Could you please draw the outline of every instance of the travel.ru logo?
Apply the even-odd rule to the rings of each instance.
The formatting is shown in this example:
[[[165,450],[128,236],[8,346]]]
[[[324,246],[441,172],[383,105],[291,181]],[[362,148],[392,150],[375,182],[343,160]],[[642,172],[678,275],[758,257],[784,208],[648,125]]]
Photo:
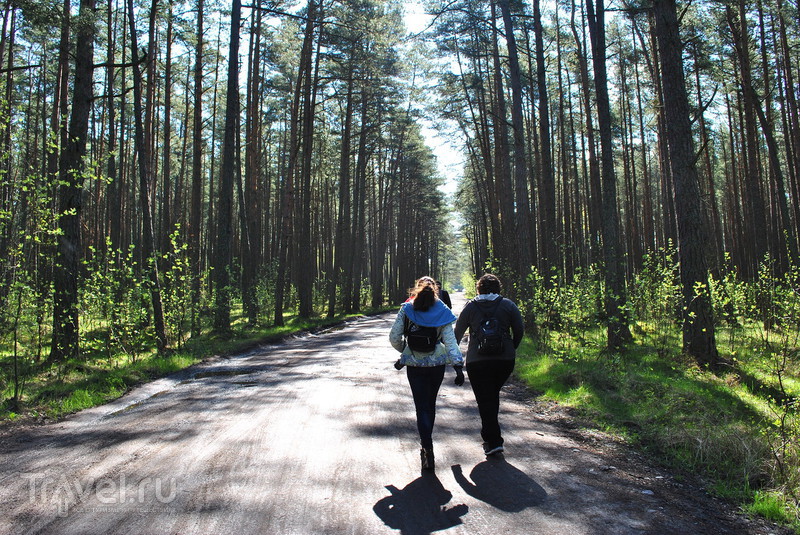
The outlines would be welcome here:
[[[28,496],[30,504],[38,506],[50,506],[58,516],[66,516],[73,507],[81,505],[87,510],[97,511],[128,510],[135,509],[142,512],[148,512],[174,500],[177,495],[175,478],[146,477],[133,483],[123,474],[113,477],[80,479],[76,477],[68,478],[65,474],[58,477],[50,476],[40,473],[24,473],[20,476],[28,482]]]

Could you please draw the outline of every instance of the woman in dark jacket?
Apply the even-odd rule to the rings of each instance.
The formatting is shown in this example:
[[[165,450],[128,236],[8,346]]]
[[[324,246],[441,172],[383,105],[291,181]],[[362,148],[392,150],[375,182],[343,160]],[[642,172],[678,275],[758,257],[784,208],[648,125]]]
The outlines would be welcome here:
[[[514,302],[501,296],[501,283],[495,275],[485,274],[477,282],[477,297],[466,304],[458,318],[455,329],[455,338],[460,341],[467,330],[469,330],[469,342],[466,358],[466,369],[478,406],[482,424],[481,431],[484,451],[487,456],[502,452],[504,443],[498,419],[499,411],[499,394],[502,387],[508,379],[514,368],[516,351],[523,337],[524,326],[521,314]],[[488,354],[479,347],[481,324],[491,318],[496,318],[497,326],[502,338],[501,347],[493,354]]]

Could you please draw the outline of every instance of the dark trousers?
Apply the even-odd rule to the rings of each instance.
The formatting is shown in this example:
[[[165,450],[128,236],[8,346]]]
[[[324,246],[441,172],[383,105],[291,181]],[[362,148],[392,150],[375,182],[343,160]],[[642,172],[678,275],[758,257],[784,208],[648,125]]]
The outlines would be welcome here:
[[[484,442],[491,448],[503,445],[503,440],[498,419],[499,411],[499,394],[502,387],[505,383],[514,369],[515,360],[494,360],[473,362],[466,365],[467,374],[475,396],[481,419],[481,435]]]
[[[445,366],[424,367],[407,366],[407,374],[415,405],[417,424],[422,448],[432,448],[432,433],[434,424],[436,399],[444,376]]]

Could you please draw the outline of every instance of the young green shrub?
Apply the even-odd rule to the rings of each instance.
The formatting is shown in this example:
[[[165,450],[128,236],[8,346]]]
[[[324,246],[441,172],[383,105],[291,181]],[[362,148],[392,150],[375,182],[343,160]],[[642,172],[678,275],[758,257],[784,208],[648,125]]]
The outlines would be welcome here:
[[[746,284],[738,279],[736,269],[731,265],[730,253],[725,252],[723,267],[717,279],[712,274],[709,278],[711,287],[712,303],[714,316],[718,321],[730,326],[740,326],[743,313],[746,308],[747,298],[747,291]]]
[[[329,283],[326,277],[323,275],[317,277],[314,282],[313,297],[313,310],[318,312],[325,310],[328,303],[328,285]]]
[[[523,317],[526,332],[530,334],[537,342],[545,342],[547,338],[547,331],[545,323],[550,307],[547,290],[544,277],[535,266],[531,266],[530,271],[522,283],[515,288],[517,296],[516,303]]]
[[[730,254],[726,252],[724,266],[717,279],[713,275],[709,275],[713,312],[717,322],[718,342],[724,340],[724,332],[728,333],[727,339],[729,350],[732,355],[736,354],[739,338],[744,335],[745,325],[745,317],[748,307],[748,285],[739,279],[735,270],[731,265]]]
[[[91,326],[98,334],[90,335],[88,331],[84,336],[85,343],[89,343],[93,340],[101,340],[104,345],[103,349],[109,359],[118,352],[125,353],[134,362],[143,354],[149,352],[154,346],[155,337],[151,321],[149,292],[137,268],[136,253],[135,246],[131,245],[127,253],[113,249],[108,242],[107,254],[103,255],[93,251],[90,259],[84,261],[87,275],[80,289],[81,316],[87,326]]]
[[[7,385],[9,398],[7,406],[10,411],[17,412],[21,409],[22,398],[36,359],[35,351],[39,329],[35,308],[27,306],[37,299],[35,288],[28,274],[20,270],[13,269],[10,279],[11,283],[5,296],[5,304],[0,312],[0,335],[3,347],[7,349],[8,358],[0,360],[4,365],[0,370],[0,377],[5,376],[3,382]],[[0,393],[4,393],[7,388],[1,388]]]
[[[274,316],[276,283],[278,270],[277,260],[274,259],[270,262],[265,264],[256,282],[255,289],[257,308],[259,312],[259,323],[265,325],[271,324]]]
[[[657,254],[649,253],[644,256],[642,268],[632,284],[630,295],[632,318],[638,320],[638,328],[651,337],[661,355],[668,355],[673,347],[675,335],[679,328],[678,323],[682,304],[678,263],[675,259],[675,251],[672,246],[659,250]]]
[[[192,304],[191,286],[192,282],[188,254],[188,245],[180,242],[180,230],[177,226],[175,230],[170,236],[170,251],[163,256],[164,263],[166,267],[164,271],[164,284],[162,290],[162,297],[164,306],[165,324],[167,331],[167,338],[176,342],[178,350],[182,348],[185,340],[185,336],[190,328]]]
[[[762,333],[763,354],[766,361],[767,379],[770,383],[771,398],[769,404],[772,421],[764,428],[772,453],[772,487],[781,492],[794,507],[795,512],[800,508],[800,419],[798,412],[800,405],[800,271],[795,265],[788,272],[777,280],[768,281],[760,276],[759,283],[771,291],[771,329]]]
[[[592,332],[602,325],[603,292],[602,275],[594,264],[585,270],[578,270],[569,284],[562,287],[560,291],[559,307],[561,316],[564,320],[564,330],[573,336],[577,337],[581,340],[585,340],[588,333]]]

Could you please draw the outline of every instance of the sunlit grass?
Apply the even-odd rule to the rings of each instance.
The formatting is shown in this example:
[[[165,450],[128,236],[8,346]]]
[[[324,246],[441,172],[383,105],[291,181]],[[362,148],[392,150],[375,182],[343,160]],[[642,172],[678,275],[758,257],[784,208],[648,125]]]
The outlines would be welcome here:
[[[775,492],[755,491],[753,497],[752,503],[746,505],[744,509],[748,514],[759,515],[769,520],[784,523],[790,525],[796,532],[800,533],[800,512],[797,505],[788,504],[783,496]]]
[[[681,345],[678,337],[651,325],[638,325],[636,341],[622,354],[607,353],[597,341],[602,339],[601,329],[581,334],[582,344],[561,334],[547,333],[535,343],[526,339],[520,349],[516,372],[541,398],[571,407],[583,425],[607,431],[648,451],[666,465],[680,471],[702,475],[717,494],[754,506],[753,512],[770,504],[754,491],[776,486],[772,447],[780,437],[774,423],[780,408],[775,406],[775,391],[785,391],[788,396],[798,396],[797,361],[791,361],[782,378],[782,389],[776,383],[774,354],[759,349],[759,338],[739,333],[740,351],[732,366],[714,373],[702,369],[676,350]],[[777,519],[789,525],[797,509],[788,506],[787,494],[780,494],[782,507],[770,506],[783,512]]]

